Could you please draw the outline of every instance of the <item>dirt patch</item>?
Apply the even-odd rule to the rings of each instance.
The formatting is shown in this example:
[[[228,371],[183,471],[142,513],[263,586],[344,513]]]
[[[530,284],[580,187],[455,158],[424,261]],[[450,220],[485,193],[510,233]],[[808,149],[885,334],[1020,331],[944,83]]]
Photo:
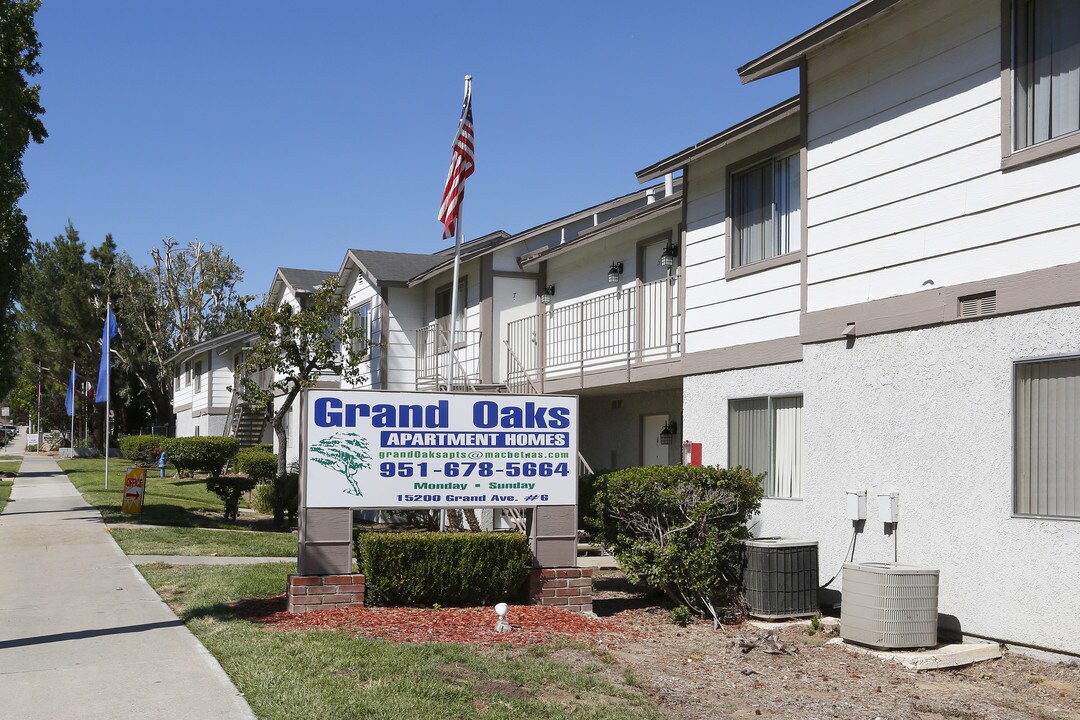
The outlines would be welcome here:
[[[1049,664],[1024,656],[1006,653],[1002,659],[950,670],[912,671],[824,643],[836,634],[828,628],[809,636],[806,625],[772,627],[765,630],[748,623],[713,630],[712,623],[696,622],[682,629],[669,621],[668,610],[658,605],[632,607],[641,600],[641,589],[625,586],[626,597],[619,598],[617,581],[597,583],[608,588],[609,596],[593,602],[598,613],[637,628],[640,633],[610,650],[627,669],[627,682],[644,688],[655,699],[662,717],[681,720],[724,718],[834,718],[906,720],[989,719],[999,720],[1062,719],[1080,720],[1080,668],[1073,664]]]

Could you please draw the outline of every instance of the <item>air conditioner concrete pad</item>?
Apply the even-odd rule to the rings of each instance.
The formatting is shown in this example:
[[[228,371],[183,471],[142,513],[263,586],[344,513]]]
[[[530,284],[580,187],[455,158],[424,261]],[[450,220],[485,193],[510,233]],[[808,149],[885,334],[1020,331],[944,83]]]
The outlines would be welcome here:
[[[1000,647],[997,643],[966,643],[946,644],[923,650],[881,650],[850,643],[840,638],[835,638],[828,641],[827,645],[838,645],[855,653],[872,657],[913,670],[925,670],[955,667],[998,658],[1002,655]]]

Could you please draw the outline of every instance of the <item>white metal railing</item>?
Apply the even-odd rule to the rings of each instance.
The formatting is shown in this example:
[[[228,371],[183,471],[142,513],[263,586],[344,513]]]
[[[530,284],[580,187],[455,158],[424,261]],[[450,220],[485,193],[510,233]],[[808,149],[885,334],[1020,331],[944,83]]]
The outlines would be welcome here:
[[[679,353],[679,316],[677,310],[676,284],[672,278],[631,285],[597,297],[556,307],[547,312],[512,322],[507,327],[507,384],[511,389],[577,374],[593,370],[612,369],[675,356]]]
[[[416,333],[416,362],[415,381],[417,390],[442,390],[448,389],[449,331],[436,321],[418,329]],[[467,387],[480,383],[480,330],[458,330],[453,352],[454,366],[454,387]]]

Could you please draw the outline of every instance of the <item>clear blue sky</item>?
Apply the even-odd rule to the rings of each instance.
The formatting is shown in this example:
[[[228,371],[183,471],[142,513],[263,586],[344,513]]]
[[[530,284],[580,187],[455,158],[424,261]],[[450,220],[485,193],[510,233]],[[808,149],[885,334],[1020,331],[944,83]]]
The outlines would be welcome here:
[[[70,219],[89,245],[98,244],[107,232],[140,263],[149,262],[148,252],[163,236],[221,244],[246,269],[245,291],[263,294],[277,266],[337,270],[347,246],[427,253],[444,246],[436,216],[467,72],[473,74],[477,172],[467,183],[463,225],[469,238],[501,228],[512,233],[637,188],[633,172],[796,93],[794,72],[741,86],[735,68],[849,5],[847,0],[745,2],[454,2],[426,3],[231,1],[46,0],[37,18],[45,72],[40,76],[49,139],[29,150],[23,163],[31,188],[22,203],[35,239],[50,240]]]

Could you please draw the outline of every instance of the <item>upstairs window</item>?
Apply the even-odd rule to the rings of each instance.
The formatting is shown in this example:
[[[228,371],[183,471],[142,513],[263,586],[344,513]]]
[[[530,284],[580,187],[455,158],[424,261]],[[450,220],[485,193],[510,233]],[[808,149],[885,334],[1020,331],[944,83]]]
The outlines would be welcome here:
[[[731,175],[731,269],[739,268],[791,253],[799,250],[801,233],[800,210],[800,161],[798,151],[764,162]]]
[[[366,359],[369,353],[371,333],[371,301],[362,304],[354,311],[352,316],[354,329],[358,329],[363,332],[363,336],[358,339],[354,339],[352,345],[352,351],[358,357],[362,359]]]
[[[194,365],[194,391],[197,393],[201,392],[202,388],[202,361],[196,361]]]
[[[1080,131],[1080,3],[1075,0],[1016,0],[1014,5],[1013,62],[1013,77],[1014,149],[1020,149]]]
[[[440,329],[448,335],[450,330],[450,323],[452,296],[452,284],[436,291],[435,298],[435,316]],[[465,341],[465,308],[467,288],[467,279],[462,277],[459,281],[456,314],[456,326],[457,336],[454,346]]]

